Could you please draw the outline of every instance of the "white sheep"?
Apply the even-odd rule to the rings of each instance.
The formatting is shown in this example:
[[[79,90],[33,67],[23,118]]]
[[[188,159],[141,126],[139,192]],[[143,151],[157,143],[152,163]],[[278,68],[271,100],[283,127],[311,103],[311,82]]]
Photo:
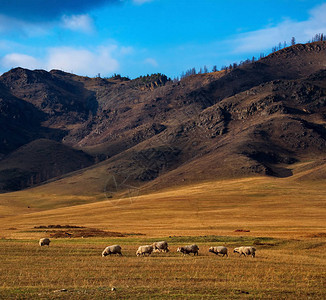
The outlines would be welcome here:
[[[145,246],[140,246],[136,252],[137,257],[138,256],[142,255],[145,256],[146,254],[150,255],[153,251],[153,246],[151,245],[143,245]]]
[[[121,246],[117,245],[111,245],[113,246],[108,246],[104,249],[102,253],[102,257],[104,257],[108,255],[115,254],[120,254],[118,255],[122,256],[121,250]]]
[[[41,246],[45,246],[45,245],[49,246],[51,241],[50,240],[49,238],[41,238],[39,241],[39,245]]]
[[[253,247],[247,246],[249,247],[243,246],[241,247],[235,248],[233,252],[235,253],[239,253],[241,257],[241,255],[247,256],[250,255],[253,257],[255,257],[255,253],[256,249]]]
[[[152,251],[157,252],[169,252],[168,245],[169,244],[165,241],[162,241],[158,242],[154,242],[152,245],[154,250]]]
[[[218,246],[216,247],[211,247],[209,248],[209,252],[211,252],[217,255],[221,254],[224,258],[225,254],[228,258],[228,251],[226,247],[222,246]]]
[[[181,247],[180,246],[177,250],[177,252],[179,252],[183,253],[183,255],[187,254],[194,253],[194,257],[196,255],[198,256],[199,247],[197,245],[193,244],[194,245],[189,245]]]

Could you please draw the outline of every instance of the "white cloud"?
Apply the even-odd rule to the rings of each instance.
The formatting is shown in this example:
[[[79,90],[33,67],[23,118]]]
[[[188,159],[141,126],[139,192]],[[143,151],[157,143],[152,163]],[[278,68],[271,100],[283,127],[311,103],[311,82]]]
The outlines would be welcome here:
[[[31,69],[36,69],[41,67],[41,63],[35,58],[31,56],[23,54],[17,53],[12,53],[4,56],[1,60],[1,64],[4,68],[8,69],[16,67],[21,67]]]
[[[118,70],[119,64],[117,60],[112,57],[112,52],[115,50],[115,46],[110,46],[108,47],[98,47],[94,52],[84,49],[77,49],[68,47],[64,47],[54,48],[50,49],[46,69],[50,70],[53,69],[60,69],[68,72],[72,72],[77,74],[93,76],[99,73],[105,74],[114,72]]]
[[[150,65],[154,67],[158,67],[158,63],[155,59],[151,58],[146,58],[148,59],[145,59],[144,63],[145,61],[145,63]]]
[[[312,38],[317,33],[326,33],[326,4],[318,6],[311,10],[309,19],[304,21],[298,22],[291,20],[287,20],[282,22],[276,26],[267,28],[238,35],[234,40],[230,41],[234,45],[235,53],[245,53],[255,51],[263,51],[264,49],[271,48],[281,42],[285,41],[289,42],[292,36],[294,36],[298,42],[306,42]]]
[[[33,22],[28,20],[18,19],[0,14],[0,32],[8,33],[8,32],[12,31],[21,35],[26,35],[30,37],[48,35],[53,27],[58,26],[71,30],[75,31],[79,31],[87,33],[93,33],[95,27],[92,19],[89,15],[85,14],[77,15],[64,15],[60,18],[58,20],[50,21],[43,20],[41,23],[37,22]]]
[[[82,14],[84,15],[76,15],[68,16],[64,15],[62,18],[62,26],[65,28],[75,31],[81,31],[87,33],[91,33],[94,31],[94,27],[93,20],[86,14]]]
[[[44,69],[50,71],[52,68],[74,73],[79,75],[94,76],[100,73],[105,76],[111,73],[118,71],[120,66],[117,58],[123,57],[127,48],[119,47],[115,45],[110,45],[108,46],[99,46],[93,50],[85,49],[80,49],[69,47],[60,47],[48,49],[44,57],[40,58],[37,58],[33,56],[21,53],[16,53],[14,52],[6,55],[0,59],[0,67],[3,71],[16,67],[21,67],[31,69]]]

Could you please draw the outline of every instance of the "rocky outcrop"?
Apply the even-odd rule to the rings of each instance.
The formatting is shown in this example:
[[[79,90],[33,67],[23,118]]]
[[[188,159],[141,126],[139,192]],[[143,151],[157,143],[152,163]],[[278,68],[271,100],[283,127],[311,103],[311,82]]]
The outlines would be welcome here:
[[[0,185],[5,190],[24,188],[98,162],[107,166],[107,170],[125,174],[140,183],[158,179],[162,176],[173,182],[178,177],[191,180],[254,175],[291,176],[291,163],[309,159],[323,159],[325,155],[326,139],[326,42],[317,42],[309,44],[288,47],[255,62],[243,65],[230,71],[193,75],[174,83],[162,74],[154,74],[140,77],[132,80],[116,75],[110,78],[91,78],[78,76],[57,70],[50,71],[16,68],[0,76]],[[54,159],[55,150],[62,154]],[[66,157],[78,157],[77,161],[73,159],[69,161]],[[81,153],[76,150],[81,149],[90,154]]]

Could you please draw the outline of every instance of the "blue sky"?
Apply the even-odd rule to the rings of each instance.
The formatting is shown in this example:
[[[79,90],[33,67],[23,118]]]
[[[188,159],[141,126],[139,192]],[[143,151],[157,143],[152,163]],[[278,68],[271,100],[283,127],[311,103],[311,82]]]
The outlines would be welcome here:
[[[307,42],[315,33],[326,33],[326,1],[316,0],[231,0],[225,1],[213,0],[32,0],[0,0],[0,74],[18,66],[32,69],[59,69],[81,75],[96,76],[99,72],[103,77],[117,73],[134,78],[141,75],[160,72],[172,77],[179,76],[181,72],[193,67],[199,68],[205,65],[210,69],[215,65],[219,67],[257,56],[262,52],[269,53],[272,47],[283,41],[289,42],[294,35],[297,42]]]

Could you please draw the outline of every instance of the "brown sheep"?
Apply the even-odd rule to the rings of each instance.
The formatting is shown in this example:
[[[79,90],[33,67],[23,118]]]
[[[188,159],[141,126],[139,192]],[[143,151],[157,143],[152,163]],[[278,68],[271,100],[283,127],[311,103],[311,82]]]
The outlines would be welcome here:
[[[51,241],[50,240],[49,238],[41,238],[39,241],[39,245],[41,246],[45,246],[45,245],[49,246]]]
[[[194,253],[194,257],[196,255],[198,256],[199,247],[197,245],[193,244],[194,245],[188,245],[183,247],[179,247],[177,250],[177,252],[179,252],[183,253],[183,255],[187,254]]]
[[[152,244],[153,248],[154,251],[163,252],[169,252],[168,245],[169,244],[165,241],[161,241],[159,242],[155,242]]]
[[[228,258],[228,251],[226,247],[222,246],[217,246],[219,247],[211,247],[209,248],[209,252],[211,252],[217,255],[222,254],[223,258],[226,255]]]
[[[241,257],[241,255],[247,256],[250,255],[253,257],[255,257],[255,255],[256,249],[253,247],[248,246],[248,247],[243,246],[241,247],[235,248],[233,252],[235,253],[239,253]]]

